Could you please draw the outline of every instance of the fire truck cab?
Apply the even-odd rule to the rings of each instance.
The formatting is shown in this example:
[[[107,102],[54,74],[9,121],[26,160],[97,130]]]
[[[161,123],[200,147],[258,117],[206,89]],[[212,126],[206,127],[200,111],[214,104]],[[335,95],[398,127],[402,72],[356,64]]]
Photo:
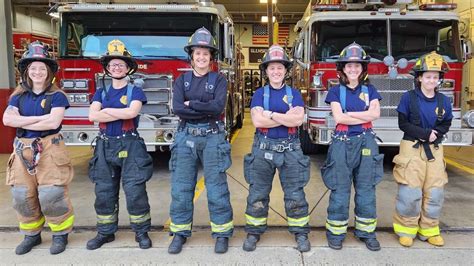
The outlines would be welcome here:
[[[110,78],[104,75],[99,59],[106,52],[109,41],[116,39],[122,41],[138,63],[138,70],[129,80],[135,85],[142,87],[148,99],[148,103],[142,107],[138,132],[144,138],[148,151],[153,151],[158,147],[162,150],[172,143],[179,123],[178,117],[173,114],[172,103],[173,81],[182,73],[192,70],[188,56],[183,49],[189,38],[196,29],[204,26],[213,34],[220,48],[220,53],[212,68],[226,76],[228,83],[228,103],[224,115],[229,133],[232,128],[242,126],[243,112],[242,88],[238,86],[238,63],[235,51],[233,20],[224,7],[207,0],[187,0],[174,5],[164,0],[162,4],[92,4],[88,3],[68,4],[60,4],[56,10],[59,17],[58,56],[59,72],[57,77],[61,86],[68,96],[71,106],[66,112],[62,132],[68,145],[89,145],[98,133],[98,125],[89,122],[88,115],[90,101],[97,88],[108,86],[111,82]]]
[[[403,134],[398,127],[398,115],[396,110],[402,94],[414,87],[414,77],[408,73],[418,57],[428,52],[435,51],[443,56],[450,66],[450,70],[445,76],[439,90],[452,100],[454,118],[451,128],[444,141],[444,145],[460,146],[473,145],[474,110],[470,110],[461,115],[461,94],[462,68],[468,54],[470,45],[462,40],[458,30],[459,18],[455,12],[449,11],[455,8],[456,4],[427,4],[419,5],[409,0],[388,1],[368,0],[358,1],[342,0],[332,4],[317,4],[309,7],[304,16],[295,27],[295,31],[299,32],[299,36],[294,46],[293,58],[296,62],[292,77],[295,87],[301,88],[306,104],[306,120],[300,133],[303,149],[306,153],[316,152],[318,145],[329,145],[335,125],[329,105],[324,102],[329,88],[339,83],[335,62],[343,48],[353,42],[359,43],[372,58],[368,68],[370,82],[375,86],[383,98],[381,102],[381,117],[373,122],[374,130],[383,141],[380,145],[391,146],[398,146]]]

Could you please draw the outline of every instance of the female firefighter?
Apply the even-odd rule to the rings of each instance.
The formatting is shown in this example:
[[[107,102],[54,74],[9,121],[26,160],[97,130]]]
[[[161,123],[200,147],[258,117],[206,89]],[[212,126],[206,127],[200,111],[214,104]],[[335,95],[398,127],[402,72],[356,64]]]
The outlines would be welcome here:
[[[403,95],[397,109],[399,127],[404,133],[400,146],[399,154],[394,157],[395,166],[393,170],[394,177],[399,185],[393,225],[395,233],[399,236],[399,241],[402,246],[410,247],[413,243],[413,239],[417,236],[422,240],[436,246],[444,246],[444,239],[440,236],[439,219],[444,198],[444,186],[448,181],[444,160],[442,141],[444,136],[449,130],[453,116],[450,100],[444,95],[438,92],[437,88],[449,68],[443,57],[435,52],[421,56],[416,62],[412,69],[412,74],[414,75],[415,89],[407,92]]]
[[[273,44],[264,56],[260,65],[260,70],[267,76],[268,84],[256,90],[251,103],[251,115],[252,121],[257,130],[255,134],[251,153],[246,155],[244,159],[244,174],[249,187],[249,194],[247,198],[246,219],[246,225],[245,229],[248,234],[243,246],[244,251],[254,251],[261,235],[266,231],[269,205],[269,198],[276,169],[278,169],[280,182],[284,192],[284,198],[289,230],[295,237],[297,244],[297,249],[302,252],[309,251],[311,247],[308,238],[308,234],[310,230],[309,224],[308,204],[305,198],[304,188],[309,181],[310,171],[310,164],[308,156],[303,155],[300,145],[297,127],[302,124],[304,117],[304,105],[302,97],[299,91],[285,84],[285,78],[292,64],[282,47]]]
[[[6,184],[11,186],[14,208],[17,212],[20,230],[25,236],[24,240],[16,247],[16,254],[20,255],[28,252],[42,241],[40,236],[44,223],[47,222],[53,234],[50,254],[58,254],[64,251],[68,242],[68,233],[72,230],[74,219],[73,209],[70,200],[68,187],[73,177],[73,169],[60,130],[65,111],[69,106],[67,97],[54,83],[54,76],[58,69],[58,63],[51,58],[46,46],[38,41],[29,44],[28,49],[18,63],[18,69],[21,75],[21,82],[11,95],[8,106],[3,117],[3,124],[17,128],[16,137],[13,144],[14,150],[8,162]]]
[[[97,90],[92,100],[89,113],[89,121],[99,122],[100,131],[96,141],[94,155],[89,164],[89,177],[95,185],[95,208],[97,215],[97,225],[98,235],[87,242],[87,249],[92,250],[99,248],[104,244],[113,241],[118,227],[118,207],[120,181],[125,193],[128,213],[132,229],[135,233],[135,239],[141,249],[147,249],[151,247],[152,243],[148,235],[151,226],[150,209],[146,188],[146,183],[153,175],[153,162],[151,157],[147,152],[144,141],[137,132],[140,110],[147,100],[142,89],[129,83],[128,76],[134,73],[138,66],[136,62],[120,40],[111,40],[108,45],[108,51],[100,60],[106,75],[112,78],[111,83],[108,87],[103,81],[103,88]]]
[[[375,140],[375,135],[372,130],[372,122],[380,117],[380,107],[379,102],[381,98],[375,87],[369,84],[367,70],[370,58],[359,44],[353,43],[343,49],[336,63],[340,84],[330,89],[325,100],[331,107],[332,114],[336,124],[335,132],[332,139],[325,164],[321,169],[322,178],[325,184],[331,191],[328,209],[328,216],[326,222],[326,233],[329,247],[337,250],[342,248],[342,244],[346,234],[349,220],[349,207],[352,183],[354,183],[355,195],[355,236],[366,244],[368,250],[377,251],[381,249],[380,245],[376,238],[375,230],[377,221],[376,210],[376,198],[375,187],[381,180],[383,176],[383,154],[379,154],[378,146]]]
[[[181,252],[183,245],[191,234],[193,215],[193,200],[199,164],[203,167],[205,184],[207,191],[208,206],[210,214],[212,237],[216,239],[215,248],[215,253],[225,253],[228,249],[228,241],[233,233],[233,214],[225,171],[231,166],[230,145],[226,139],[225,126],[221,117],[226,104],[227,88],[227,81],[222,75],[211,71],[211,61],[216,58],[218,51],[214,38],[206,28],[202,27],[192,35],[184,49],[190,57],[193,70],[178,77],[174,83],[173,100],[173,109],[175,113],[181,120],[179,129],[171,148],[170,171],[172,172],[170,218],[171,216],[170,233],[175,236],[169,246],[168,253],[175,254]]]

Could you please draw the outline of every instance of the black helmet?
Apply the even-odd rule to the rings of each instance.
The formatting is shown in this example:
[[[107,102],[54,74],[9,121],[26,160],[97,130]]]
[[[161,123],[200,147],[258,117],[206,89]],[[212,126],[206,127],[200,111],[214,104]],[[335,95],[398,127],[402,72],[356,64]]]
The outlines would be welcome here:
[[[281,46],[275,44],[271,46],[265,54],[262,59],[262,63],[259,66],[259,67],[261,71],[265,71],[269,63],[274,62],[278,62],[283,64],[288,71],[292,66],[294,64],[289,60],[288,56],[284,50]]]
[[[184,51],[190,55],[192,54],[193,48],[197,47],[208,48],[213,56],[214,57],[219,51],[215,40],[211,34],[205,27],[200,27],[202,28],[197,29],[193,35],[189,38],[188,43],[189,44],[184,47]]]
[[[417,60],[410,72],[413,76],[416,76],[423,72],[430,71],[440,72],[440,74],[443,74],[449,71],[449,67],[447,63],[442,56],[438,54],[434,51],[431,52],[423,55],[419,58]]]
[[[51,70],[55,74],[58,70],[58,65],[56,61],[52,59],[50,54],[48,51],[48,46],[39,41],[35,41],[28,45],[28,50],[23,54],[21,59],[18,62],[18,69],[22,77],[29,64],[35,61],[39,61],[45,63]]]
[[[127,64],[130,69],[127,73],[127,75],[131,75],[131,74],[135,73],[138,68],[138,64],[131,54],[126,48],[123,42],[117,39],[114,39],[108,43],[107,51],[105,55],[100,58],[100,62],[108,74],[107,67],[110,61],[114,59],[119,59],[123,60]]]
[[[363,48],[358,44],[354,42],[353,43],[345,47],[341,52],[336,62],[337,65],[342,68],[346,63],[354,62],[363,64],[364,65],[368,64],[370,61],[370,56],[368,56]]]

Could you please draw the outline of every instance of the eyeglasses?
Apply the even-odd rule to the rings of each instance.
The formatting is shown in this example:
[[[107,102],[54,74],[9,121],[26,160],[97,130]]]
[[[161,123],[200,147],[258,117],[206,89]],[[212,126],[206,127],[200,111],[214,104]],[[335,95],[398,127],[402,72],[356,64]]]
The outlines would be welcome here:
[[[129,65],[121,63],[117,63],[115,64],[109,64],[108,67],[112,69],[113,68],[120,68],[122,69],[127,67]]]

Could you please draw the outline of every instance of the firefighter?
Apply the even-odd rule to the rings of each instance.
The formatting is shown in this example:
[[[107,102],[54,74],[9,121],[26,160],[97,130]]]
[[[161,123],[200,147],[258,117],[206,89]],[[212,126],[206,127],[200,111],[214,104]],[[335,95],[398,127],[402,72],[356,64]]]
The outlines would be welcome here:
[[[46,46],[38,41],[30,43],[27,50],[18,63],[18,69],[21,76],[21,82],[11,95],[7,108],[4,113],[3,120],[5,125],[17,128],[16,137],[13,144],[14,150],[8,162],[6,178],[6,184],[11,186],[11,191],[13,199],[13,206],[17,213],[20,230],[25,236],[24,240],[18,245],[15,251],[18,256],[27,253],[35,246],[41,243],[41,233],[44,223],[47,222],[53,234],[50,254],[58,254],[64,251],[68,242],[68,235],[73,228],[74,218],[73,210],[69,196],[69,185],[73,177],[73,168],[60,131],[65,111],[69,106],[67,97],[54,83],[54,76],[58,69],[58,63],[51,58]]]
[[[445,168],[442,141],[444,136],[449,130],[453,116],[450,99],[438,91],[438,87],[442,82],[444,75],[449,69],[448,65],[441,55],[433,52],[422,56],[414,64],[411,73],[414,77],[415,89],[403,94],[397,109],[399,127],[404,133],[400,146],[399,154],[394,157],[395,166],[392,173],[398,184],[398,191],[393,225],[395,233],[399,236],[399,241],[402,246],[410,247],[416,235],[422,240],[436,246],[444,246],[444,241],[440,234],[439,219],[444,199],[444,185],[449,181]]]
[[[174,83],[173,98],[173,111],[180,119],[179,129],[171,148],[170,171],[172,172],[170,218],[171,216],[170,234],[175,236],[169,246],[168,253],[175,254],[181,252],[183,245],[191,234],[194,207],[193,200],[197,177],[199,163],[203,167],[205,184],[207,191],[207,195],[212,237],[216,239],[215,248],[215,253],[225,253],[228,249],[228,241],[233,233],[233,211],[231,206],[226,171],[231,166],[230,145],[226,138],[225,126],[222,117],[226,104],[227,84],[225,77],[211,70],[211,61],[217,58],[218,50],[214,38],[206,28],[202,27],[192,35],[184,49],[190,57],[193,70],[178,77]]]
[[[112,78],[110,86],[106,86],[103,78],[103,87],[97,90],[93,97],[89,112],[89,120],[99,123],[100,131],[96,141],[94,155],[89,164],[89,177],[95,185],[95,208],[97,216],[97,236],[87,242],[87,249],[92,250],[99,248],[104,244],[113,241],[118,227],[119,195],[120,181],[125,192],[127,208],[132,229],[135,233],[135,239],[141,249],[147,249],[151,247],[152,243],[148,235],[151,226],[150,209],[146,188],[146,183],[153,175],[153,164],[151,156],[147,152],[144,141],[137,132],[140,110],[147,101],[146,97],[142,89],[129,83],[129,76],[136,71],[138,66],[136,62],[120,40],[113,40],[108,43],[108,51],[100,60],[106,75]]]
[[[253,124],[257,129],[254,136],[252,151],[244,157],[244,174],[249,187],[249,194],[247,198],[246,219],[245,230],[248,234],[243,246],[244,251],[254,251],[261,235],[267,230],[267,220],[270,198],[269,198],[276,169],[278,169],[280,182],[284,192],[285,209],[290,233],[294,234],[298,251],[307,252],[311,247],[307,236],[310,231],[309,223],[308,204],[305,197],[304,188],[309,181],[310,171],[310,164],[308,156],[303,155],[299,141],[297,127],[303,123],[304,115],[304,103],[300,92],[285,84],[285,78],[292,66],[292,63],[281,46],[273,44],[264,56],[260,65],[260,69],[267,79],[267,85],[255,91],[251,104],[251,116]]]
[[[352,183],[354,183],[355,195],[355,237],[362,241],[370,251],[377,251],[381,249],[375,231],[377,222],[376,207],[376,186],[381,180],[383,176],[383,154],[379,154],[379,150],[376,141],[376,137],[372,129],[372,122],[380,117],[380,103],[381,97],[374,86],[369,84],[367,70],[370,58],[359,44],[353,43],[342,50],[336,62],[336,66],[340,84],[330,89],[325,100],[331,107],[332,115],[336,123],[335,133],[332,138],[325,164],[321,169],[322,178],[327,188],[331,190],[328,209],[328,216],[326,222],[326,234],[329,247],[337,250],[341,249],[346,235],[349,219],[349,208]]]

